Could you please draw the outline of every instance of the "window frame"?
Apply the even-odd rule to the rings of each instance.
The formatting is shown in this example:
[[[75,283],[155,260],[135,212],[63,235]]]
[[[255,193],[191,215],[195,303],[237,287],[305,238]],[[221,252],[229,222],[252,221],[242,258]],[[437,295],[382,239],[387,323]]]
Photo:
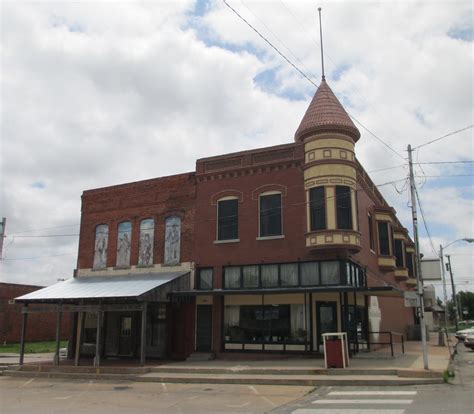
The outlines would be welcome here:
[[[213,290],[214,288],[214,271],[213,267],[203,267],[198,269],[196,281],[195,286],[196,286],[196,290]],[[210,270],[211,272],[211,288],[209,289],[204,289],[201,284],[201,272],[204,271],[208,271]]]
[[[353,218],[352,193],[352,187],[345,185],[336,185],[334,190],[335,194],[335,202],[336,228],[339,230],[353,230],[354,228]],[[348,227],[341,227],[342,215],[346,215],[348,216],[343,218],[348,219]],[[340,192],[343,188],[347,193],[343,195],[338,195],[338,189]],[[341,205],[342,202],[348,199],[348,206]]]
[[[284,238],[283,225],[283,195],[281,191],[266,191],[258,195],[258,235],[257,240],[262,240],[275,239]],[[261,205],[261,201],[262,197],[272,196],[279,195],[280,197],[280,233],[272,235],[262,235],[262,228]]]
[[[327,223],[326,194],[326,190],[325,186],[318,186],[308,189],[308,195],[309,229],[310,231],[327,230]],[[323,223],[323,228],[315,228],[313,220],[313,212],[317,212],[322,209]],[[322,208],[318,209],[314,208],[314,204],[317,204],[317,200],[313,201],[311,195],[317,191],[322,190]]]
[[[235,196],[227,196],[221,198],[217,200],[216,205],[216,218],[217,216],[216,225],[215,243],[224,243],[235,242],[240,241],[239,236],[239,198]],[[236,217],[236,237],[232,238],[219,238],[220,221],[219,212],[219,203],[228,201],[236,201],[236,208],[237,212]],[[226,219],[232,216],[229,216],[222,219]]]
[[[375,245],[374,224],[372,215],[369,211],[368,213],[368,223],[369,243],[369,248],[371,252],[375,253]]]
[[[406,264],[405,251],[404,241],[401,239],[394,238],[394,253],[396,260],[396,267],[399,268],[406,268]],[[396,253],[401,253],[401,258],[400,256]],[[399,244],[399,249],[397,248],[397,244]]]
[[[377,223],[378,246],[378,251],[380,256],[392,256],[392,248],[390,236],[390,229],[391,225],[389,221],[382,220],[378,220]],[[387,244],[388,252],[387,254],[382,252],[380,228],[381,223],[386,225],[387,233]]]

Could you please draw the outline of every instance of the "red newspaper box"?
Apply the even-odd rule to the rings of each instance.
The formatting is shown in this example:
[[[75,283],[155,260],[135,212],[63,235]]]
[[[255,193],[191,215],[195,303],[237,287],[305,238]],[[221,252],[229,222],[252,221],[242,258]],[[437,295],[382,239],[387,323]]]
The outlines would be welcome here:
[[[321,335],[323,336],[325,363],[326,368],[344,368],[348,366],[348,355],[347,340],[347,336],[345,332],[341,333],[328,333]]]

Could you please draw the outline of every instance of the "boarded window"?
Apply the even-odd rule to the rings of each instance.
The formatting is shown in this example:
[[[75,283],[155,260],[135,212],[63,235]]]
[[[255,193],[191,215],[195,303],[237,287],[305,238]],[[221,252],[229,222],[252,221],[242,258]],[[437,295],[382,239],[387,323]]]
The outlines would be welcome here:
[[[96,269],[105,268],[107,265],[107,256],[108,238],[109,230],[108,225],[103,224],[96,227],[95,241],[94,250],[94,255],[93,268]]]
[[[153,255],[154,233],[154,220],[152,219],[141,220],[140,227],[139,252],[138,265],[145,266],[153,264]]]
[[[213,269],[211,268],[208,268],[204,269],[200,269],[199,272],[199,282],[198,289],[205,290],[212,290],[213,288]]]
[[[396,261],[396,266],[397,268],[401,268],[405,267],[404,259],[403,254],[403,241],[395,238],[394,242]]]

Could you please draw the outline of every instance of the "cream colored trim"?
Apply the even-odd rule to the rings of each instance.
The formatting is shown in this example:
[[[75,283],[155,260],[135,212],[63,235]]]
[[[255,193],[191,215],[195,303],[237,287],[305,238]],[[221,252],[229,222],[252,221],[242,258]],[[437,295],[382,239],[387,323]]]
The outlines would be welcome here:
[[[355,147],[354,143],[347,141],[347,137],[343,135],[338,135],[346,139],[339,139],[337,134],[327,134],[320,136],[316,139],[305,143],[304,146],[305,152],[307,152],[323,148],[331,148],[344,149],[353,152]]]
[[[336,229],[336,215],[335,192],[335,187],[328,186],[325,187],[326,205],[326,219],[327,229],[331,230],[332,229]]]
[[[131,275],[131,276],[149,273],[171,272],[188,271],[194,272],[194,262],[183,262],[177,266],[165,266],[162,264],[155,264],[151,266],[139,266],[133,265],[126,268],[119,268],[109,267],[105,269],[97,270],[90,268],[77,269],[77,276],[80,277],[112,276]]]
[[[375,215],[375,219],[378,221],[387,221],[391,223],[393,222],[393,221],[392,217],[388,214],[380,213],[376,213]]]
[[[270,236],[260,237],[256,237],[256,240],[260,241],[271,240],[283,239],[286,237],[283,235],[280,235],[276,236]]]
[[[236,243],[240,242],[240,239],[229,239],[225,240],[214,240],[213,244],[223,244],[232,243]]]
[[[358,218],[357,211],[358,213],[357,204],[357,200],[355,191],[351,187],[350,191],[351,195],[351,203],[352,223],[352,227],[354,231],[358,231]]]

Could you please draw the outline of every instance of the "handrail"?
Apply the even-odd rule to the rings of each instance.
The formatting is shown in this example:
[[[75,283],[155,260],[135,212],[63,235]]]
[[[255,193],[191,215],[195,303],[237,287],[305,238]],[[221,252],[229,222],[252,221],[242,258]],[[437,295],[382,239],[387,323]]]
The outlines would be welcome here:
[[[402,354],[406,353],[405,352],[404,345],[404,335],[400,333],[392,331],[369,331],[368,334],[368,339],[367,339],[369,350],[370,348],[370,344],[381,345],[390,345],[391,350],[391,354],[392,358],[394,356],[393,337],[395,335],[397,335],[401,337]],[[388,334],[390,338],[390,342],[371,342],[370,339],[370,335],[373,334],[377,334]]]

